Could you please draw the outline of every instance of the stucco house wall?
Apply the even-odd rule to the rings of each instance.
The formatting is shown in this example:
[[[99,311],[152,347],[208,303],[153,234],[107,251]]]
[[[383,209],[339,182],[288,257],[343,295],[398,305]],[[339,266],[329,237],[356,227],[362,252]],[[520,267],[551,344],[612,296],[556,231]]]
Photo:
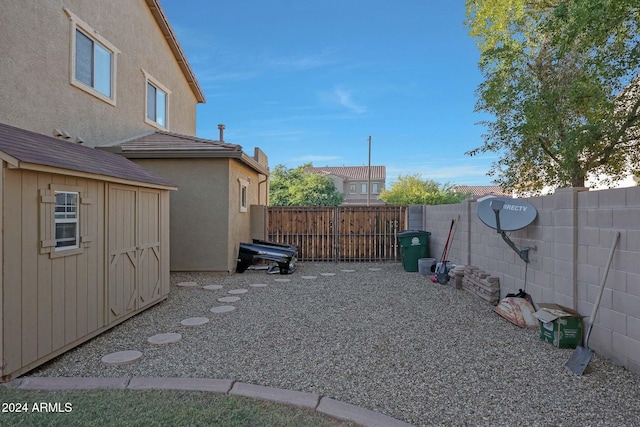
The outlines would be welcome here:
[[[0,122],[52,136],[56,129],[67,133],[71,141],[83,140],[87,146],[100,146],[152,131],[155,127],[145,121],[146,89],[146,73],[169,91],[167,130],[180,133],[195,134],[196,120],[196,104],[205,100],[197,84],[190,83],[188,63],[186,75],[168,41],[176,38],[165,37],[163,31],[172,36],[172,31],[160,27],[154,13],[158,11],[156,0],[113,0],[105,1],[53,0],[48,1],[2,1],[2,12],[0,16],[0,55],[2,62],[0,69],[0,103],[1,109]],[[71,84],[72,36],[74,23],[91,28],[119,52],[115,54],[115,87],[113,103],[109,103]]]

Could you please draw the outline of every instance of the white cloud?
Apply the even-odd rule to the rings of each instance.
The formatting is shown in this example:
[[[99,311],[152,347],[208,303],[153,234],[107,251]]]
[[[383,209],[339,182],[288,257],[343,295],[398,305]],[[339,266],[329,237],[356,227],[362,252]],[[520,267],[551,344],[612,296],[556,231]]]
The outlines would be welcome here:
[[[324,100],[331,104],[338,105],[341,107],[345,108],[351,112],[358,114],[362,114],[367,111],[366,107],[359,104],[353,99],[352,92],[342,88],[338,87],[333,89],[333,91],[320,93],[319,96],[322,100]]]

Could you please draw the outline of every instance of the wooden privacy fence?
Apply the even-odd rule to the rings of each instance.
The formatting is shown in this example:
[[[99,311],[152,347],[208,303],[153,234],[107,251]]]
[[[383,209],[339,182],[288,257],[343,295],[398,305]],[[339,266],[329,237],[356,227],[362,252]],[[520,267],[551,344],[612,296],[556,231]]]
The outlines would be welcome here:
[[[397,241],[397,233],[405,229],[407,221],[406,206],[341,206],[339,207],[268,207],[267,236],[270,241],[292,244],[299,247],[299,259],[305,261],[399,261],[401,256]]]

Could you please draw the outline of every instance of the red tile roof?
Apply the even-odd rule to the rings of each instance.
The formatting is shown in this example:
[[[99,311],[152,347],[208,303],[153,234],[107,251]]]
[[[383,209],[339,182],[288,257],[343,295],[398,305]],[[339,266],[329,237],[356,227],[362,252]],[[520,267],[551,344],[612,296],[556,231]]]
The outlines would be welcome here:
[[[489,195],[501,196],[512,197],[512,194],[505,192],[502,187],[498,186],[455,186],[454,191],[461,193],[470,193],[476,198],[480,198]]]
[[[314,173],[318,173],[326,175],[332,175],[352,180],[368,180],[368,166],[353,166],[331,167],[313,167],[305,169]],[[386,180],[386,166],[371,166],[371,179],[378,180]]]
[[[0,151],[21,163],[40,165],[139,182],[174,187],[171,183],[127,159],[119,155],[73,143],[0,123]]]

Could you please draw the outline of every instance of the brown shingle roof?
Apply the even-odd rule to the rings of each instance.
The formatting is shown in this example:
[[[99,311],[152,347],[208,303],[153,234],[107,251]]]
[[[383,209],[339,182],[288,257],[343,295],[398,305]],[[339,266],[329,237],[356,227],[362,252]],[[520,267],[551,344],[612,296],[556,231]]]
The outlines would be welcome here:
[[[119,144],[119,147],[122,153],[135,152],[166,152],[189,151],[212,152],[219,152],[231,154],[242,152],[242,147],[239,145],[205,139],[192,136],[163,131],[156,131],[150,134]]]
[[[127,159],[119,155],[95,149],[0,123],[0,151],[21,163],[40,165],[93,174],[150,184],[174,187],[171,183]]]
[[[368,179],[368,166],[353,166],[331,167],[316,167],[306,168],[306,170],[315,173],[338,176],[343,178],[355,180],[364,180]],[[378,180],[386,180],[386,166],[371,166],[371,179]]]

